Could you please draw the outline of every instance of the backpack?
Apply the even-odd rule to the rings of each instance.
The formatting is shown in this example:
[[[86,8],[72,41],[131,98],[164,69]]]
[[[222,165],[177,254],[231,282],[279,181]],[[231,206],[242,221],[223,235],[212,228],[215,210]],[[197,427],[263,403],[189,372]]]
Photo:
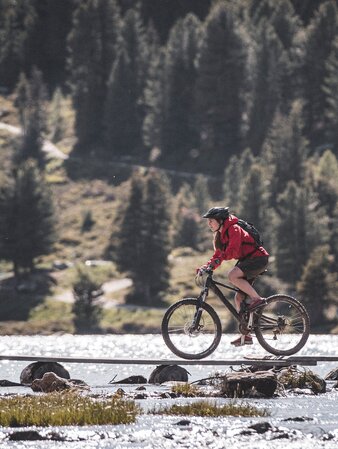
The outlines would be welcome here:
[[[263,245],[263,240],[259,232],[252,223],[246,221],[239,218],[237,224],[244,230],[249,233],[250,236],[254,239],[256,247],[264,246]]]

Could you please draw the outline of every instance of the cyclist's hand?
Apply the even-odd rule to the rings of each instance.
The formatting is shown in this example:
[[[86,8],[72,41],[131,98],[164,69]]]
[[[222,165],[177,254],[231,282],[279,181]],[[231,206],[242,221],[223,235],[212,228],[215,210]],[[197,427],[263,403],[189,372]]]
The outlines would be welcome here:
[[[198,268],[196,271],[197,276],[202,276],[208,274],[212,274],[213,270],[209,267],[203,267],[205,266]]]

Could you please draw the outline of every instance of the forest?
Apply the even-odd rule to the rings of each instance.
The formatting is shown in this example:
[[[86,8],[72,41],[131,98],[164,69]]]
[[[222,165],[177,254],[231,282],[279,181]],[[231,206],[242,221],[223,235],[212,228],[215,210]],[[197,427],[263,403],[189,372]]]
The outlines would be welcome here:
[[[91,247],[90,257],[113,261],[119,274],[124,273],[134,282],[125,299],[127,303],[157,307],[168,303],[174,253],[194,255],[209,258],[212,252],[212,237],[200,215],[213,205],[229,206],[232,213],[255,224],[263,236],[264,244],[271,256],[268,276],[261,280],[261,294],[268,295],[281,290],[300,298],[308,308],[314,330],[337,331],[338,239],[338,4],[331,0],[0,0],[0,122],[18,127],[22,132],[14,137],[0,132],[0,266],[2,271],[13,271],[14,285],[56,255],[72,254],[75,262],[83,261],[85,251],[79,241],[76,249],[63,218],[69,210],[62,198],[71,191],[70,185],[87,186],[92,182],[104,182],[109,188],[110,202],[104,210],[106,223],[93,206],[83,206],[76,221],[85,242],[91,230],[105,237],[104,243]],[[48,158],[43,146],[47,139],[67,156],[57,161]],[[96,291],[99,286],[82,274],[78,297],[87,288]],[[81,199],[70,200],[74,212]],[[8,295],[6,288],[0,285],[0,297]],[[219,276],[227,272],[219,267]],[[195,273],[191,267],[190,282]]]

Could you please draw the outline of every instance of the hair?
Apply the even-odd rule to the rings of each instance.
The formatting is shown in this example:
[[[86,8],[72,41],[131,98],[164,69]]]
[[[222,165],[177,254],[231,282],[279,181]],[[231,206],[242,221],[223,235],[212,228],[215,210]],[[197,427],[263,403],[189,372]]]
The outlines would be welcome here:
[[[218,249],[223,249],[223,245],[224,246],[221,240],[221,234],[220,230],[219,230],[214,233],[213,244],[215,252]],[[223,224],[224,220],[217,219],[218,223],[219,221],[220,226]]]

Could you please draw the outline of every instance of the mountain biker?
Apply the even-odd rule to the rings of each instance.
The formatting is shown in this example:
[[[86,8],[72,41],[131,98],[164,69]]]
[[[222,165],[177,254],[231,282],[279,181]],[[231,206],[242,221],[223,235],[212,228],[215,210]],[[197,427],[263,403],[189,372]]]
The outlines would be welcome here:
[[[214,253],[211,259],[204,265],[196,270],[199,275],[203,275],[206,270],[215,270],[225,260],[237,259],[236,265],[232,268],[228,274],[228,278],[231,283],[242,291],[235,294],[235,303],[238,313],[241,307],[241,302],[248,296],[251,300],[249,304],[249,311],[254,309],[264,302],[264,298],[261,298],[252,285],[255,278],[260,274],[265,271],[268,264],[269,254],[262,246],[257,246],[252,236],[237,224],[239,218],[229,213],[229,207],[212,207],[202,217],[208,219],[208,226],[214,234],[213,247],[214,245]],[[242,335],[230,343],[236,346],[249,345],[253,343],[251,335]]]

